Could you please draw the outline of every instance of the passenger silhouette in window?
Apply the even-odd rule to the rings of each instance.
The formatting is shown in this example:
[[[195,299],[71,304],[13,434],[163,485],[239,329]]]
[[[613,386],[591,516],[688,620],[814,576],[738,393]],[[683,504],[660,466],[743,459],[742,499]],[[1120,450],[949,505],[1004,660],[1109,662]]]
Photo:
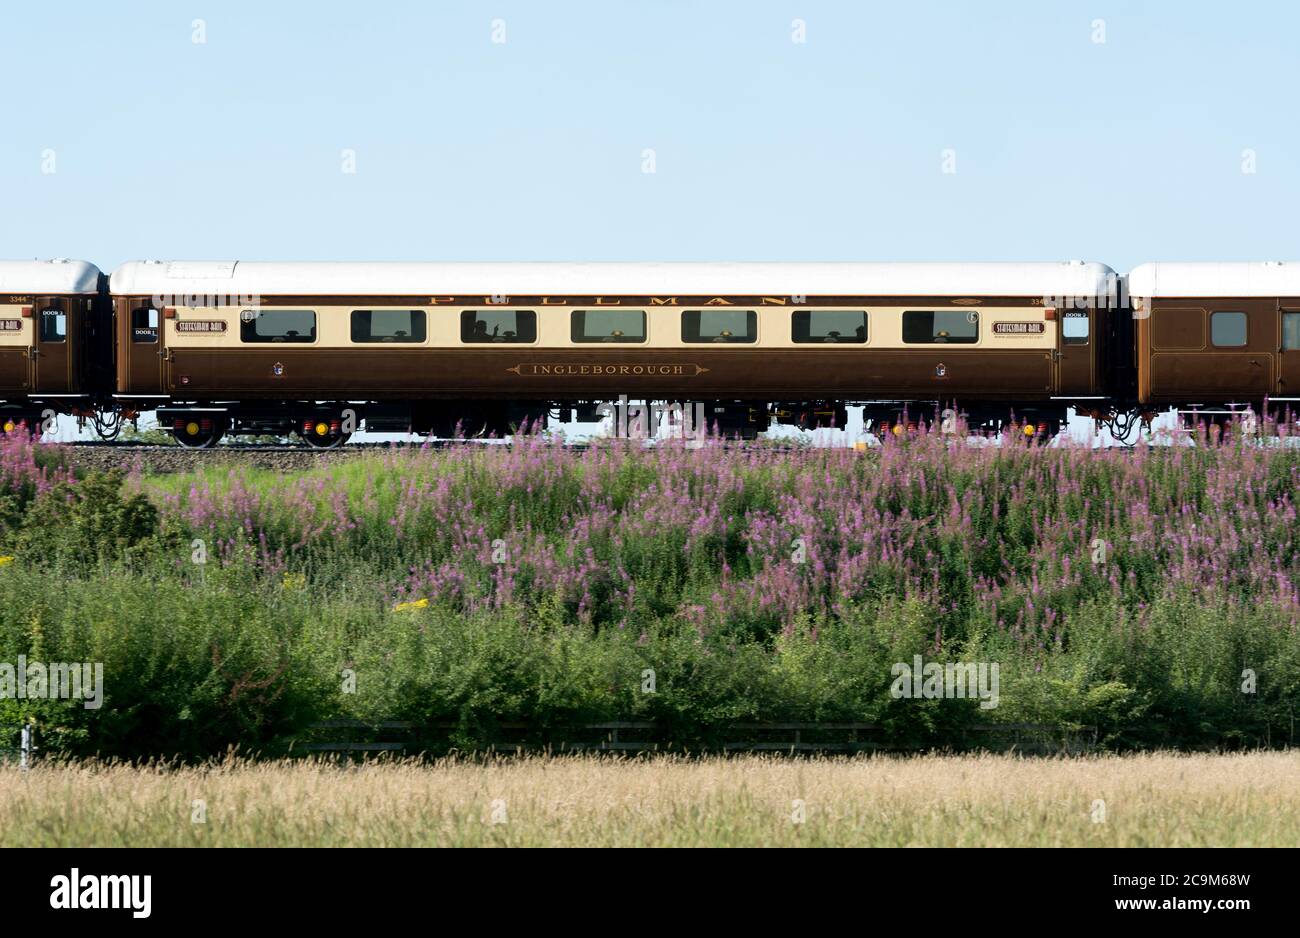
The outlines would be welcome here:
[[[474,324],[470,339],[472,342],[485,342],[490,340],[487,330],[486,322],[482,320],[476,320]]]

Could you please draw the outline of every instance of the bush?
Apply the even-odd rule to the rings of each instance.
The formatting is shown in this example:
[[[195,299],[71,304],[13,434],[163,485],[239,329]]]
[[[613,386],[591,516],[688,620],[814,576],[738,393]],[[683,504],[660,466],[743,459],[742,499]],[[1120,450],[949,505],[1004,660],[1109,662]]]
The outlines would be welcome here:
[[[1293,449],[1204,448],[1115,453],[1018,447],[960,448],[926,437],[869,454],[823,450],[596,447],[584,454],[532,442],[453,453],[391,452],[296,475],[224,470],[129,480],[116,473],[78,479],[41,465],[38,450],[0,456],[0,499],[9,516],[0,533],[0,660],[102,661],[108,690],[100,711],[63,701],[0,701],[0,723],[36,715],[51,749],[123,755],[209,755],[231,746],[281,752],[314,721],[345,719],[451,725],[428,744],[472,748],[501,739],[503,723],[527,723],[533,742],[563,739],[575,723],[653,719],[664,740],[691,747],[715,744],[731,722],[823,721],[876,723],[885,746],[968,746],[975,724],[1044,724],[1066,731],[1093,726],[1107,748],[1234,747],[1294,743],[1294,702],[1300,694],[1300,552],[1292,535],[1298,455]],[[893,699],[891,667],[920,655],[927,662],[997,664],[999,705],[988,711],[969,699]]]

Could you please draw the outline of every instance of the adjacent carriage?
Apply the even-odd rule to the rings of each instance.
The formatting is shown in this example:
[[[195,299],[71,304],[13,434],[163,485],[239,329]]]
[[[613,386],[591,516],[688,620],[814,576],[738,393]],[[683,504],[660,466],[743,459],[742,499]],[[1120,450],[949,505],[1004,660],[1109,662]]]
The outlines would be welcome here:
[[[103,295],[105,278],[95,266],[82,261],[60,259],[45,261],[0,261],[0,429],[12,433],[20,424],[32,429],[48,424],[58,413],[88,415],[101,392],[109,388],[112,341],[108,328],[109,314]]]
[[[1141,405],[1154,409],[1175,408],[1220,424],[1240,414],[1284,413],[1300,407],[1300,265],[1278,262],[1244,263],[1151,263],[1135,268],[1128,276],[1128,286],[1136,329],[1137,398]]]

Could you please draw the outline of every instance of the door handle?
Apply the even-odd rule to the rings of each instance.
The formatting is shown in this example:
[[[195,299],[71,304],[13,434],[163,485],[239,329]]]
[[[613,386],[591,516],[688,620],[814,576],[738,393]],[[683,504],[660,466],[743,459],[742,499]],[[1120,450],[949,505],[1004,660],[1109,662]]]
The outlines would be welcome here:
[[[31,360],[35,360],[39,357],[40,353],[39,349],[35,347],[29,347],[28,351],[28,355]]]

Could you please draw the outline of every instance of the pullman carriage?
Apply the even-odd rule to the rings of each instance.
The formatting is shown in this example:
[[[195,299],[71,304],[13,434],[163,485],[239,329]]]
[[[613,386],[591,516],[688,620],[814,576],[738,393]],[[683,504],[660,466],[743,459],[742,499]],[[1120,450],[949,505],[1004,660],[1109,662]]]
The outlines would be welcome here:
[[[45,261],[0,261],[0,430],[12,433],[20,424],[35,432],[46,419],[58,413],[88,414],[97,392],[106,387],[112,350],[107,307],[99,300],[102,276],[97,267],[82,261],[61,259]]]
[[[753,435],[775,419],[803,427],[844,425],[847,405],[861,403],[876,426],[897,423],[903,414],[926,419],[953,403],[976,424],[1008,419],[1012,410],[1044,433],[1055,432],[1070,405],[1087,408],[1106,394],[1106,338],[1125,317],[1114,316],[1115,274],[1103,265],[1079,262],[1028,264],[513,264],[137,262],[118,268],[111,281],[117,333],[117,394],[124,407],[151,408],[185,445],[208,446],[227,432],[297,433],[315,446],[337,446],[356,428],[434,433],[508,433],[513,425],[558,414],[592,419],[598,403],[621,398],[704,405],[708,420],[724,432]]]
[[[1189,416],[1202,415],[1221,425],[1241,413],[1263,414],[1272,402],[1274,411],[1300,410],[1300,264],[1277,262],[1235,263],[1150,263],[1135,268],[1129,275],[1128,286],[1136,327],[1137,396],[1140,403],[1155,408],[1174,407]]]

